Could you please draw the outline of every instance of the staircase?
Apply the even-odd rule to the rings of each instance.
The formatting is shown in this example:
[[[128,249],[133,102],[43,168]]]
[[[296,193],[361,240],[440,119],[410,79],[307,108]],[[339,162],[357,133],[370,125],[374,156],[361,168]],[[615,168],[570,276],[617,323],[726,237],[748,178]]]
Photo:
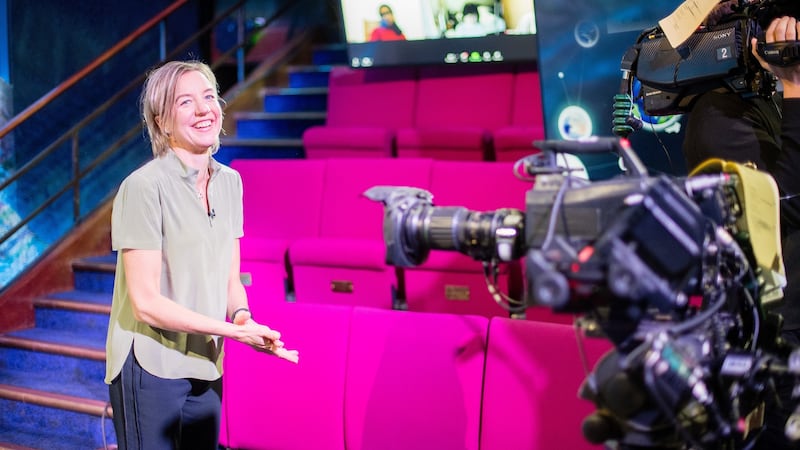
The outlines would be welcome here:
[[[64,450],[116,448],[107,387],[103,382],[105,367],[105,339],[111,305],[116,256],[111,254],[105,256],[82,258],[72,264],[74,288],[44,295],[34,299],[35,327],[0,335],[0,449],[55,449]],[[263,110],[235,112],[237,135],[225,138],[217,156],[224,164],[235,158],[272,158],[303,157],[301,134],[307,127],[324,122],[327,104],[327,82],[331,66],[346,62],[344,46],[332,45],[315,48],[310,66],[294,66],[287,69],[287,86],[261,89]]]
[[[108,404],[108,390],[103,381],[105,366],[105,337],[111,305],[114,265],[113,256],[84,259],[74,264],[75,280],[74,290],[49,294],[34,300],[36,327],[0,335],[0,448],[71,449],[92,449],[111,448],[116,441],[110,416],[112,410]]]
[[[287,68],[282,81],[283,85],[266,87],[257,92],[258,100],[255,108],[233,112],[235,135],[221,138],[221,151],[215,156],[220,162],[227,163],[238,158],[304,158],[302,134],[310,126],[325,124],[327,106],[328,80],[331,69],[334,65],[341,65],[347,63],[346,48],[343,44],[330,44],[314,48],[310,65],[294,65]]]

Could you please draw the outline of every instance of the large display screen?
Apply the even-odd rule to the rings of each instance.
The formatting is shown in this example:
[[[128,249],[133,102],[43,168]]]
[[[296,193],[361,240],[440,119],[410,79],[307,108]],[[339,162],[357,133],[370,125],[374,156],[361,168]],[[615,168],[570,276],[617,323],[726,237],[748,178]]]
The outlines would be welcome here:
[[[620,93],[622,77],[621,62],[626,50],[633,45],[644,30],[658,25],[658,21],[672,13],[682,2],[678,0],[658,0],[646,1],[608,0],[600,2],[589,0],[536,0],[538,55],[546,133],[547,139],[576,139],[588,136],[614,136],[612,125],[615,94]],[[686,170],[681,150],[685,117],[681,116],[648,117],[642,114],[643,107],[634,105],[634,113],[643,123],[642,129],[629,135],[629,139],[644,163],[654,173],[684,174]],[[614,158],[584,158],[591,177],[600,178],[620,172]]]
[[[460,64],[481,64],[505,62],[536,61],[536,25],[533,0],[387,0],[341,0],[342,17],[351,67],[374,67],[403,65]]]

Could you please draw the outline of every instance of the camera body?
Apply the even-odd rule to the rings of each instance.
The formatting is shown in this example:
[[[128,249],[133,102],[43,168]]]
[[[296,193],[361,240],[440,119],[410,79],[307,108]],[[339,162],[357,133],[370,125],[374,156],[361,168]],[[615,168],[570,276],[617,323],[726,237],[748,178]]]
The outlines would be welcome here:
[[[584,436],[593,443],[614,442],[621,448],[745,448],[756,439],[763,423],[764,406],[779,376],[794,380],[800,368],[788,365],[789,351],[779,343],[777,321],[761,309],[764,267],[752,253],[751,232],[741,226],[745,210],[738,177],[727,173],[706,173],[683,178],[649,175],[626,139],[594,138],[582,141],[542,141],[535,144],[543,152],[521,160],[521,167],[536,182],[526,195],[526,211],[507,208],[483,213],[453,206],[434,206],[429,192],[417,188],[381,186],[371,188],[364,195],[384,204],[384,237],[389,265],[414,266],[422,263],[431,249],[460,251],[486,266],[524,257],[526,277],[525,300],[503,306],[516,315],[531,307],[544,307],[579,317],[576,322],[586,333],[610,340],[615,349],[600,361],[581,388],[581,396],[593,402],[598,409],[584,421]],[[572,176],[568,167],[556,165],[557,153],[614,152],[623,160],[627,174],[618,178],[595,182]],[[767,192],[763,200],[777,208],[777,192]]]
[[[639,94],[642,98],[645,112],[652,116],[680,114],[689,110],[696,95],[715,89],[725,89],[745,95],[767,95],[774,88],[774,84],[749,51],[750,37],[756,35],[758,29],[756,23],[749,19],[737,19],[697,31],[677,48],[673,48],[663,33],[655,32],[644,35],[638,43],[639,50],[635,76],[642,86]]]
[[[542,151],[525,159],[527,173],[535,178],[535,185],[527,192],[524,212],[509,207],[483,213],[456,206],[434,206],[431,193],[417,188],[375,187],[366,192],[366,196],[385,205],[384,230],[387,264],[404,267],[421,265],[431,249],[458,251],[485,263],[509,262],[524,257],[526,264],[527,289],[521,309],[536,305],[544,305],[559,311],[581,312],[595,308],[598,299],[625,297],[626,301],[646,309],[655,305],[662,313],[680,309],[691,295],[702,295],[702,272],[705,247],[718,226],[737,236],[735,211],[740,211],[731,180],[720,176],[703,176],[688,180],[670,178],[665,176],[651,177],[626,140],[611,138],[593,138],[580,141],[542,141],[535,143]],[[558,153],[610,153],[618,154],[627,171],[626,176],[596,182],[572,176],[569,169],[556,164]],[[624,271],[637,272],[626,287],[609,283]],[[626,314],[635,322],[639,318],[630,305],[625,305]],[[688,196],[686,189],[700,190],[695,198]],[[593,300],[587,303],[578,299],[589,295]]]

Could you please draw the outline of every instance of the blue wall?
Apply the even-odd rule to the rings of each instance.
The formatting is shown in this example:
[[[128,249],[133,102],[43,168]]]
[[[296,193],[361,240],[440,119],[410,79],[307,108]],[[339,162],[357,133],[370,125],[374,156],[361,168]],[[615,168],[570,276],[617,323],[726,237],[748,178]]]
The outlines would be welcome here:
[[[9,80],[9,64],[8,27],[7,0],[0,0],[0,78],[8,82]]]
[[[5,14],[8,74],[11,84],[11,114],[19,114],[34,102],[71,77],[162,10],[175,0],[156,0],[145,2],[109,2],[105,0],[85,0],[81,2],[64,2],[60,0],[0,0],[6,5]],[[55,201],[0,246],[0,286],[4,285],[70,231],[75,224],[73,210],[73,188],[59,194],[73,176],[72,143],[68,141],[59,146],[39,164],[0,193],[0,224],[4,230],[32,213],[48,198],[55,196]],[[4,175],[22,167],[87,115],[160,59],[158,28],[139,39],[27,120],[3,141],[4,154],[0,160]],[[142,138],[124,144],[116,156],[93,170],[80,186],[79,220],[91,213],[115,187],[123,175],[152,155]],[[130,93],[104,114],[84,127],[79,137],[78,164],[82,171],[104,150],[138,122],[137,92]],[[200,20],[198,7],[205,2],[198,0],[185,4],[167,22],[167,48],[173,48],[196,31]],[[196,47],[192,47],[181,58],[200,53]]]

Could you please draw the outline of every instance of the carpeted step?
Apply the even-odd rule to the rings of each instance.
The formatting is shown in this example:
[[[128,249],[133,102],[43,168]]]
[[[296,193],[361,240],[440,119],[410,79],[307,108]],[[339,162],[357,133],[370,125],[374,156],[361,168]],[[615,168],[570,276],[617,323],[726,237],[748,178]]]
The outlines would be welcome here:
[[[81,329],[65,330],[55,330],[36,327],[10,332],[0,337],[0,346],[11,346],[59,354],[65,354],[78,357],[104,359],[105,338],[99,340],[95,337],[85,335]]]
[[[74,287],[76,291],[97,292],[102,292],[109,293],[113,292],[114,276],[116,265],[116,253],[109,253],[108,255],[86,258],[76,261],[72,264],[74,275]]]
[[[303,146],[302,139],[297,138],[291,139],[254,139],[232,138],[222,138],[220,151],[213,157],[223,164],[228,164],[235,159],[280,159],[301,158],[305,158],[305,152]]]
[[[234,115],[237,122],[237,137],[255,139],[302,139],[303,132],[312,126],[325,124],[326,112],[282,113],[250,112],[241,112]]]
[[[92,399],[106,401],[108,393],[103,381],[105,370],[105,353],[102,347],[103,343],[89,347],[78,344],[64,344],[53,339],[45,340],[40,337],[45,332],[39,331],[39,339],[28,337],[37,333],[25,332],[16,332],[8,335],[0,336],[0,383],[16,385],[27,388]],[[66,333],[50,331],[46,335],[58,334],[65,337]]]
[[[0,335],[0,412],[0,441],[35,448],[82,449],[103,448],[104,443],[115,443],[113,427],[109,418],[108,389],[103,380],[105,369],[104,339],[99,340],[84,333],[82,326],[71,330],[37,328]],[[72,309],[108,308],[106,304],[73,301]],[[70,302],[62,299],[46,299],[42,302]]]
[[[22,388],[16,386],[0,385],[0,411],[4,411],[0,418],[0,442],[10,442],[17,446],[39,449],[79,450],[104,448],[115,443],[116,439],[110,415],[111,411],[106,402],[94,401]]]
[[[321,45],[314,47],[312,55],[312,63],[315,65],[326,65],[347,64],[348,60],[347,45],[344,43],[332,43],[334,44]]]
[[[69,291],[50,294],[34,300],[36,327],[41,329],[65,331],[71,331],[80,330],[86,339],[100,343],[105,341],[108,326],[112,295],[104,292]]]
[[[327,111],[328,88],[324,87],[312,87],[308,88],[268,88],[263,90],[263,102],[264,112],[272,113],[291,112]]]
[[[107,324],[108,316],[97,312],[82,313],[90,317],[85,319],[73,318],[72,326],[65,327],[60,324],[47,324],[52,328],[38,327],[16,331],[0,336],[0,383],[16,385],[32,389],[98,400],[107,401],[107,390],[103,382],[105,367],[105,334],[101,325],[103,321]],[[107,308],[107,305],[93,305],[86,303],[74,302],[74,308]],[[57,318],[45,313],[47,320]],[[70,311],[74,315],[81,314],[76,311]],[[37,310],[37,319],[41,316]]]
[[[85,291],[74,289],[76,290],[61,291],[47,294],[40,298],[34,300],[34,305],[65,308],[90,312],[101,312],[110,313],[110,308],[112,300],[112,293],[108,292]]]
[[[331,70],[333,66],[318,66],[312,65],[310,66],[293,66],[287,69],[288,81],[288,88],[299,88],[322,87],[327,87],[329,83],[329,78]]]

